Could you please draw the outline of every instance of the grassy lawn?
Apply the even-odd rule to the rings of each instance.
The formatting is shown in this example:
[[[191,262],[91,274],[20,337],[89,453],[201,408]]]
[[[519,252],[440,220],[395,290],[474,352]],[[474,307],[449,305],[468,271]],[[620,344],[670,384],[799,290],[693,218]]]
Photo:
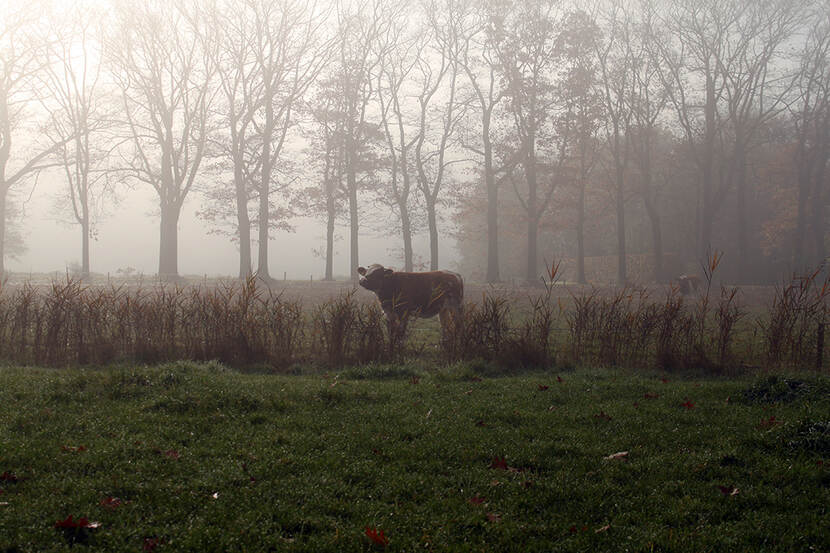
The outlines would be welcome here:
[[[128,551],[359,551],[384,550],[367,536],[367,527],[392,551],[830,551],[830,381],[803,374],[772,382],[766,378],[694,379],[606,370],[491,376],[492,368],[467,365],[435,370],[416,366],[351,370],[336,375],[288,376],[241,374],[214,364],[178,364],[86,370],[0,368],[0,552],[87,550]],[[70,515],[100,524],[97,528],[55,528]]]

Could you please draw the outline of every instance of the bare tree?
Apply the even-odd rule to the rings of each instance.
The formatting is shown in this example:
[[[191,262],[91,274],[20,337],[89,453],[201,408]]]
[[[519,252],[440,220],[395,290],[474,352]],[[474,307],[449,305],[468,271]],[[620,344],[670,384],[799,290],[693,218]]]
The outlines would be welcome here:
[[[108,172],[102,165],[108,154],[101,149],[102,133],[109,125],[101,83],[102,67],[102,37],[103,13],[98,13],[91,17],[87,8],[83,14],[76,8],[60,14],[62,20],[55,25],[55,39],[49,45],[52,61],[47,67],[41,81],[49,96],[43,105],[51,120],[46,132],[53,144],[61,163],[66,184],[66,194],[59,199],[63,210],[69,211],[73,223],[79,225],[81,230],[81,275],[88,276],[90,269],[90,239],[92,238],[96,209],[109,189],[107,180]]]
[[[632,110],[629,100],[633,87],[633,75],[634,55],[631,34],[633,30],[630,16],[617,1],[611,3],[602,23],[605,31],[604,40],[600,40],[595,43],[597,61],[601,76],[599,87],[604,100],[605,126],[606,142],[611,155],[611,180],[615,207],[618,263],[617,280],[620,285],[627,281],[627,259],[625,213],[626,191],[626,173],[630,157],[630,135],[628,131],[632,116]]]
[[[284,200],[287,186],[292,180],[284,152],[286,144],[291,139],[290,130],[296,125],[302,97],[315,81],[328,59],[330,45],[322,30],[327,20],[327,12],[315,3],[308,4],[297,0],[246,0],[242,2],[223,2],[215,6],[211,21],[220,34],[217,64],[218,81],[222,99],[217,110],[221,123],[215,140],[221,157],[227,160],[232,168],[232,194],[220,189],[213,189],[209,195],[211,206],[202,212],[203,217],[224,220],[230,215],[226,201],[232,197],[235,237],[239,239],[240,257],[239,276],[244,278],[251,274],[252,263],[251,246],[253,224],[258,226],[258,247],[257,276],[263,280],[270,281],[268,246],[271,230],[288,227],[286,220],[290,207],[276,205],[278,200]],[[249,204],[254,199],[257,204],[253,214],[249,211]]]
[[[830,161],[830,15],[826,12],[817,14],[807,36],[802,53],[797,88],[798,95],[793,110],[796,139],[794,155],[798,188],[796,225],[793,247],[793,259],[795,270],[803,272],[825,261],[826,253],[825,241],[826,229],[826,208],[828,201],[826,195],[828,168]],[[806,246],[812,241],[812,249]]]
[[[118,4],[118,21],[108,49],[114,77],[121,90],[125,128],[132,143],[132,156],[129,160],[129,174],[133,179],[151,186],[158,196],[160,223],[159,276],[169,278],[178,276],[178,221],[184,201],[193,188],[206,148],[208,132],[209,107],[215,91],[212,86],[215,57],[208,51],[217,44],[207,33],[201,10],[183,0],[171,3],[159,0],[125,0]]]
[[[253,121],[259,143],[257,161],[261,176],[255,184],[258,195],[258,277],[267,281],[271,280],[268,263],[268,247],[272,204],[270,194],[275,186],[280,186],[279,180],[275,179],[274,170],[286,143],[288,132],[294,125],[299,100],[314,82],[329,59],[331,44],[322,33],[328,17],[316,2],[309,4],[301,0],[251,0],[255,23],[253,29],[254,64],[261,80],[259,90],[260,98],[256,98],[257,114]]]
[[[525,277],[530,283],[538,280],[538,234],[540,221],[548,209],[558,182],[567,149],[568,134],[546,132],[550,114],[557,99],[553,82],[561,57],[559,34],[561,24],[558,3],[552,0],[533,0],[518,4],[508,13],[496,13],[491,16],[493,41],[505,76],[508,98],[507,109],[511,116],[518,143],[516,156],[523,174],[522,190],[514,180],[514,189],[527,218],[527,259]],[[559,127],[559,131],[567,131],[569,127]]]
[[[451,21],[451,32],[459,44],[457,62],[466,76],[471,95],[465,102],[476,107],[479,123],[476,129],[479,144],[464,143],[465,148],[481,157],[481,167],[487,198],[487,225],[487,262],[486,281],[492,283],[500,281],[498,241],[498,203],[499,181],[496,176],[499,170],[495,163],[493,143],[493,113],[506,96],[506,89],[500,75],[500,63],[492,36],[488,32],[491,22],[487,3],[460,2],[458,6],[458,14]]]
[[[588,184],[599,154],[598,133],[604,113],[604,101],[598,85],[597,65],[593,50],[600,31],[592,17],[584,11],[577,11],[568,15],[561,38],[566,54],[557,91],[562,99],[561,113],[554,120],[554,124],[561,128],[563,134],[572,135],[570,150],[570,162],[573,166],[574,184],[577,190],[576,216],[577,262],[577,283],[586,284],[585,261],[586,194]]]
[[[461,45],[454,22],[460,15],[453,0],[448,0],[441,4],[433,0],[422,3],[429,23],[430,46],[418,62],[417,71],[420,85],[418,95],[418,131],[414,154],[418,187],[424,199],[427,215],[430,249],[430,270],[438,270],[438,207],[444,194],[447,178],[447,168],[453,163],[466,160],[450,156],[448,151],[458,126],[465,115],[466,106],[458,102],[460,70],[459,62]]]
[[[312,211],[324,215],[326,226],[326,242],[322,255],[325,259],[324,280],[331,281],[334,277],[333,266],[334,256],[335,231],[337,219],[342,213],[344,199],[342,191],[343,168],[343,144],[344,120],[343,100],[337,93],[338,88],[331,83],[330,76],[325,76],[317,88],[310,110],[313,121],[313,129],[310,140],[311,146],[321,177],[320,185],[308,190],[307,194],[312,198],[311,207]]]
[[[347,199],[350,225],[350,276],[353,281],[358,279],[357,269],[359,264],[359,232],[360,224],[358,198],[359,191],[365,184],[360,176],[372,174],[365,161],[371,157],[370,146],[374,128],[367,119],[369,105],[374,95],[374,77],[379,61],[373,50],[379,36],[383,35],[389,20],[383,16],[384,10],[384,0],[366,0],[353,5],[339,4],[336,35],[337,65],[333,83],[343,101],[342,108],[343,125],[342,130],[343,168],[344,177],[341,182],[342,191]]]
[[[31,138],[32,132],[36,130],[30,123],[30,116],[26,108],[38,101],[42,92],[36,84],[37,80],[48,65],[48,46],[51,39],[40,18],[46,6],[39,2],[23,3],[13,1],[0,3],[0,276],[5,272],[5,263],[10,191],[46,169],[59,163],[51,158],[63,143],[44,140],[40,137]]]
[[[420,28],[410,33],[407,29],[411,24],[402,6],[392,4],[382,16],[390,21],[384,25],[385,30],[378,38],[376,55],[379,61],[376,79],[376,94],[379,104],[381,125],[385,139],[390,169],[389,185],[380,192],[381,201],[388,203],[397,213],[400,221],[404,255],[404,271],[413,271],[413,248],[412,244],[413,222],[411,201],[414,189],[412,163],[412,151],[421,133],[421,126],[411,130],[407,101],[412,72],[418,64],[426,45],[425,36]]]
[[[731,188],[736,191],[736,225],[739,257],[737,279],[744,280],[748,257],[747,184],[747,155],[767,122],[781,112],[791,79],[783,75],[774,76],[775,67],[783,67],[782,49],[800,24],[804,4],[778,0],[759,2],[696,0],[665,10],[653,20],[653,26],[664,28],[663,39],[651,43],[662,58],[658,65],[687,144],[694,155],[699,174],[699,204],[697,250],[699,258],[704,258],[712,243],[712,228]]]
[[[652,254],[654,266],[653,278],[655,282],[663,282],[669,277],[664,273],[663,236],[661,222],[661,212],[658,203],[660,190],[655,175],[657,148],[662,136],[660,120],[668,104],[668,93],[660,76],[660,68],[655,65],[661,62],[660,57],[649,55],[654,50],[653,41],[661,39],[650,34],[649,30],[655,27],[649,19],[654,15],[647,3],[640,6],[639,20],[635,15],[631,32],[624,37],[631,41],[631,89],[628,102],[631,113],[627,132],[631,145],[631,152],[636,170],[637,192],[641,199],[650,224],[652,239]]]

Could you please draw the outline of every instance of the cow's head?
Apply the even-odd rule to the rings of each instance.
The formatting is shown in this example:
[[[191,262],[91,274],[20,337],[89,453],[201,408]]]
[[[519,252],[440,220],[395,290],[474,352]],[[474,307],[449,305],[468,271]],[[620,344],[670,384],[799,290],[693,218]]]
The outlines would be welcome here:
[[[360,276],[359,284],[367,290],[376,291],[381,288],[384,279],[392,275],[394,271],[391,269],[385,268],[379,264],[372,264],[368,268],[359,267],[357,271]]]

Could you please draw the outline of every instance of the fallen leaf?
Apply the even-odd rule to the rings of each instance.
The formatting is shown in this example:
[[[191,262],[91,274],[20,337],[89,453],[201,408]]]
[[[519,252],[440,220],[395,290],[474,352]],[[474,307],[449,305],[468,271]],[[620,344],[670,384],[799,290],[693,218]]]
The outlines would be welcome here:
[[[601,533],[609,530],[610,529],[610,525],[605,525],[595,530],[595,533]]]
[[[659,395],[655,393],[645,393],[643,397],[646,399],[652,400],[653,399],[658,399],[659,397]]]
[[[60,521],[56,521],[54,525],[55,528],[68,529],[98,529],[102,525],[98,522],[90,521],[85,516],[78,519],[73,519],[73,515],[69,515],[66,519]]]
[[[604,412],[605,411],[602,411],[598,414],[594,415],[594,418],[600,419],[608,421],[612,420],[612,417]]]
[[[479,420],[474,424],[478,427],[486,427],[487,425],[483,420]]]
[[[499,514],[493,513],[487,513],[487,517],[488,521],[493,522],[498,522],[501,520],[501,516]]]
[[[489,467],[491,469],[507,470],[508,468],[505,457],[494,457]]]
[[[174,459],[179,459],[180,455],[178,451],[174,450],[171,449],[164,452],[164,455],[169,458]]]
[[[388,538],[385,536],[384,531],[371,527],[366,526],[365,529],[365,535],[374,543],[381,546],[386,547],[389,542]]]
[[[694,409],[695,408],[695,404],[692,402],[688,400],[680,405],[683,407],[688,410]]]
[[[484,498],[477,495],[474,496],[468,500],[470,504],[476,505],[480,505],[484,503],[485,502],[485,498]]]
[[[539,385],[538,388],[539,391],[547,391],[549,388],[549,386],[545,385]]]
[[[558,383],[562,383],[565,381],[559,376],[557,376],[557,381]]]
[[[763,419],[759,424],[759,428],[771,428],[780,424],[781,424],[781,420],[777,420],[775,416],[772,416],[767,419]]]
[[[604,457],[605,460],[627,460],[627,459],[629,455],[629,451],[621,451]]]
[[[718,485],[717,487],[723,495],[730,496],[734,496],[739,494],[739,489],[735,487],[731,486],[724,486]]]
[[[108,496],[102,499],[99,504],[104,507],[113,510],[119,507],[123,504],[122,500],[120,498]]]
[[[14,483],[18,482],[18,477],[14,474],[10,472],[6,471],[0,475],[0,481],[4,481]]]

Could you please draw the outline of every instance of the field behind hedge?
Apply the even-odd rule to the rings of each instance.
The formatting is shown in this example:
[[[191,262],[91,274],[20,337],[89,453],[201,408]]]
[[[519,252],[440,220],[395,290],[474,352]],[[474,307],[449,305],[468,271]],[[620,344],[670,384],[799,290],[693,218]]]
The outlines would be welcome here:
[[[830,380],[812,374],[747,376],[731,379],[606,370],[500,372],[496,365],[472,362],[438,366],[410,363],[287,376],[236,372],[218,363],[183,362],[150,366],[125,365],[93,370],[5,367],[0,372],[0,551],[493,551],[830,551]]]

